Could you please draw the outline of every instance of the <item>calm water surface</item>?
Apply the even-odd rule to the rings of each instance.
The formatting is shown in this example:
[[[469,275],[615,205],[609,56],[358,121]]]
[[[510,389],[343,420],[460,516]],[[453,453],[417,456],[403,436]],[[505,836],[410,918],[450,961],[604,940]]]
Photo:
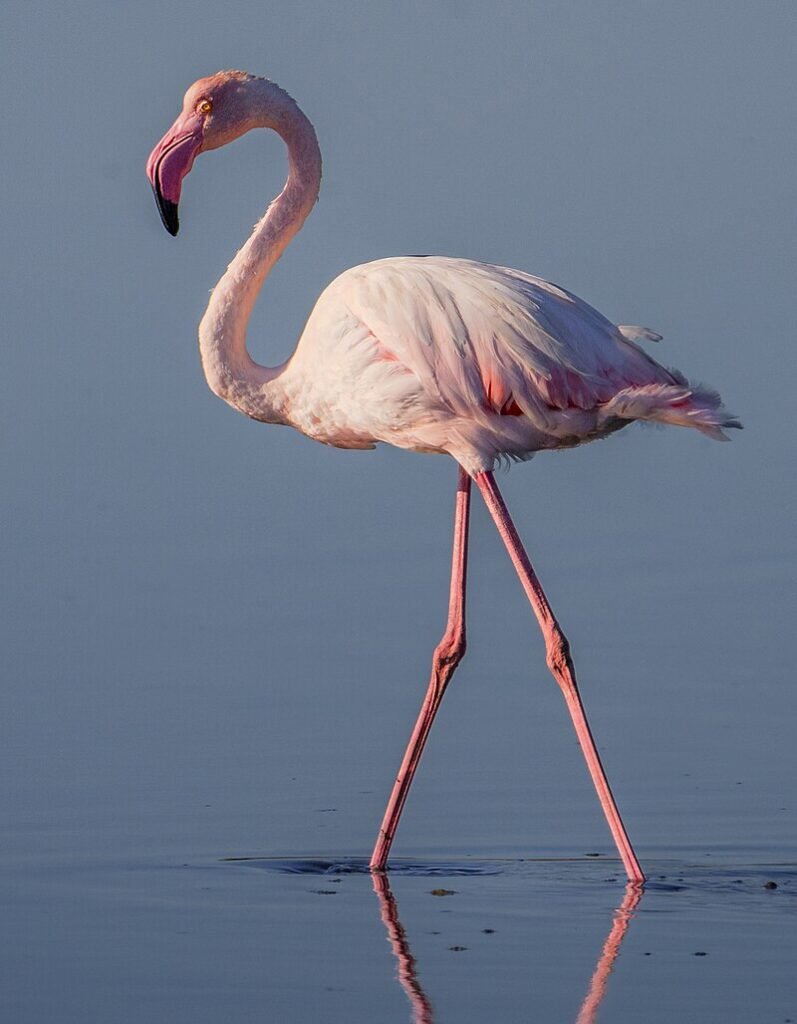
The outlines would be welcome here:
[[[673,856],[648,862],[652,878],[643,894],[625,887],[609,859],[398,862],[389,882],[374,884],[357,859],[286,858],[231,861],[218,858],[86,857],[36,858],[9,866],[15,896],[3,906],[4,1016],[14,1021],[331,1021],[573,1021],[785,1022],[795,1017],[794,991],[783,983],[793,968],[797,875],[794,865],[701,864]]]

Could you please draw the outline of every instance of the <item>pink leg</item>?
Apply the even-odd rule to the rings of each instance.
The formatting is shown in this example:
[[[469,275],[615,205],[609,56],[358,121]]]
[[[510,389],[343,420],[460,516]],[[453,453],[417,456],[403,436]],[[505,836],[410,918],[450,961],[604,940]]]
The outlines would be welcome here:
[[[456,497],[453,551],[448,621],[444,635],[434,652],[430,683],[392,791],[369,865],[371,871],[384,871],[391,846],[410,787],[436,713],[446,688],[465,652],[466,646],[465,618],[464,614],[466,583],[468,534],[471,479],[460,467]]]
[[[507,549],[541,628],[545,640],[548,665],[563,693],[591,776],[610,829],[630,881],[642,883],[645,877],[634,852],[615,802],[587,721],[578,691],[574,669],[569,650],[569,644],[556,619],[520,540],[492,473],[483,472],[476,475],[475,479]]]

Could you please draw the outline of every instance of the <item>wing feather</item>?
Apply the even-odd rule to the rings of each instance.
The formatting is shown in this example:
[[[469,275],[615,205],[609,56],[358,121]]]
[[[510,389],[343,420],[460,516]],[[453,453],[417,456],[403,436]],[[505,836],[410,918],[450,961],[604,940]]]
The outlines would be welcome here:
[[[515,415],[519,412],[544,421],[552,410],[589,409],[606,402],[625,387],[679,383],[679,377],[659,365],[635,344],[636,339],[654,335],[640,328],[618,328],[587,303],[554,284],[513,269],[444,257],[404,257],[378,261],[353,268],[338,279],[342,298],[351,314],[364,324],[380,343],[416,375],[427,394],[456,414],[474,416],[478,410]]]

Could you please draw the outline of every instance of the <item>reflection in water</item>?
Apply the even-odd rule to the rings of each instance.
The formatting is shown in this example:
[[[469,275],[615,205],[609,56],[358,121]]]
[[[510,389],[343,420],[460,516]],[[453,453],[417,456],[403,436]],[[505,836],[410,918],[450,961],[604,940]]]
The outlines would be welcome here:
[[[411,1004],[413,1013],[413,1024],[433,1024],[432,1007],[417,978],[415,960],[411,952],[405,930],[399,919],[397,904],[390,888],[387,874],[381,872],[372,874],[373,885],[380,904],[381,917],[386,929],[398,966],[398,979]]]
[[[627,883],[624,898],[614,914],[612,926],[603,948],[592,977],[589,989],[576,1020],[576,1024],[594,1024],[599,1006],[604,996],[607,983],[634,911],[641,898],[643,889],[639,884]]]
[[[372,876],[374,890],[379,900],[381,916],[398,966],[397,974],[398,979],[411,1004],[414,1024],[434,1024],[432,1006],[417,977],[416,962],[411,952],[407,935],[398,915],[397,903],[390,888],[387,874],[375,872]],[[643,889],[639,884],[627,883],[621,904],[614,913],[611,927],[592,976],[589,989],[574,1024],[595,1024],[597,1012],[605,993],[608,980],[635,909],[640,901]]]

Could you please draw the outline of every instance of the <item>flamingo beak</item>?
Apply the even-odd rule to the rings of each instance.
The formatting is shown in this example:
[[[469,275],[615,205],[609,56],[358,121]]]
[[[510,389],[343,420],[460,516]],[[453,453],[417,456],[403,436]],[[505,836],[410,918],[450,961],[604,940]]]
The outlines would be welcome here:
[[[160,215],[165,228],[173,236],[177,235],[179,228],[178,207],[183,179],[191,170],[195,158],[202,149],[204,120],[200,115],[193,113],[188,116],[181,115],[155,147],[149,157],[146,166],[147,175],[153,190]]]

